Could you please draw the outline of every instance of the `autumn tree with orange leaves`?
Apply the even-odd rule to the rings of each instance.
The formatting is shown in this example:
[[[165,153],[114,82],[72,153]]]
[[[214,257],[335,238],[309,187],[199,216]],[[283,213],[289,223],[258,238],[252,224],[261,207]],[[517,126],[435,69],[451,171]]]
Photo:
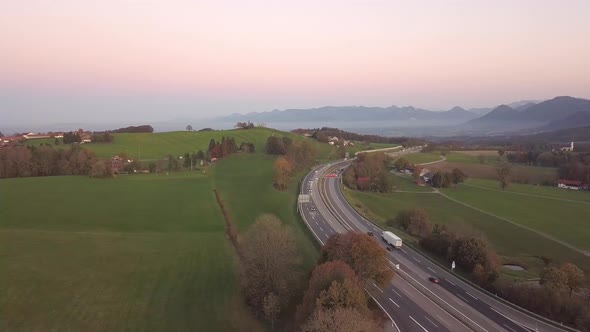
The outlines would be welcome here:
[[[344,234],[337,234],[332,236],[321,249],[320,258],[320,262],[326,262],[340,260],[346,263],[352,268],[362,281],[372,280],[378,284],[385,285],[389,283],[395,275],[391,268],[390,263],[387,257],[387,253],[372,237],[362,233],[349,232]]]

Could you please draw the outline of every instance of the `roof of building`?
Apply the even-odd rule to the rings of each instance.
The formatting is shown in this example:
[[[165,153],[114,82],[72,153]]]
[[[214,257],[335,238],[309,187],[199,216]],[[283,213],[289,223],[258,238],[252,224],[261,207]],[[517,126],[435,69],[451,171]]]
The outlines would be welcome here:
[[[581,186],[583,185],[582,181],[575,180],[559,179],[558,182],[558,184],[560,184],[572,186]]]

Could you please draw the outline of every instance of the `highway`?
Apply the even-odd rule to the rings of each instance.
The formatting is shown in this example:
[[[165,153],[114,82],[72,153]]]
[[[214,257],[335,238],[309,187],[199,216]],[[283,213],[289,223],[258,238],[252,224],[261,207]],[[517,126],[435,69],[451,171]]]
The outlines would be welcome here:
[[[432,262],[420,253],[404,245],[400,250],[388,251],[388,256],[396,275],[391,284],[382,288],[372,284],[367,285],[367,291],[387,314],[392,323],[387,330],[396,331],[482,331],[486,332],[497,331],[519,332],[542,331],[567,331],[557,326],[546,323],[507,305],[490,295],[478,290]],[[349,165],[351,161],[341,161],[335,163],[319,166],[312,170],[304,179],[301,188],[301,195],[309,195],[299,201],[298,208],[305,222],[315,237],[322,245],[334,234],[352,231],[366,233],[372,231],[375,239],[381,246],[386,247],[380,236],[382,229],[359,215],[344,197],[341,187],[340,171]],[[439,278],[440,284],[434,284],[427,279],[432,276]],[[406,154],[417,150],[405,150]]]

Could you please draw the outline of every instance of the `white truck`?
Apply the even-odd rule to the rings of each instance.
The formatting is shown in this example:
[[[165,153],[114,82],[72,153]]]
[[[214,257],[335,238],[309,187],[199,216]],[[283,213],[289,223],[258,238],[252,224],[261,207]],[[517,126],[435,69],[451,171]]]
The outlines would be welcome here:
[[[389,245],[394,247],[394,248],[398,249],[402,247],[402,239],[393,233],[389,231],[385,231],[381,234],[384,242],[385,242]]]

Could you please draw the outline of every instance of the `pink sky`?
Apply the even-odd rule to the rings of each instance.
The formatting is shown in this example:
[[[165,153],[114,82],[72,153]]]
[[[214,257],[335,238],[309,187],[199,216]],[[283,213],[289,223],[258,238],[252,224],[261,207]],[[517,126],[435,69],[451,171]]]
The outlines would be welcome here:
[[[223,113],[263,111],[275,108],[312,107],[327,105],[410,105],[438,110],[456,105],[467,107],[490,106],[523,99],[547,99],[561,94],[590,98],[590,0],[556,1],[394,1],[194,1],[112,0],[94,1],[68,0],[22,0],[0,2],[0,88],[11,94],[4,103],[0,99],[0,119],[14,104],[19,111],[43,114],[67,108],[69,94],[79,99],[128,95],[145,97],[147,102],[156,95],[172,101],[176,96],[190,104],[190,110],[179,107],[177,116],[204,117]],[[36,98],[47,100],[41,105],[28,101]],[[116,111],[118,103],[114,100],[108,105]]]

